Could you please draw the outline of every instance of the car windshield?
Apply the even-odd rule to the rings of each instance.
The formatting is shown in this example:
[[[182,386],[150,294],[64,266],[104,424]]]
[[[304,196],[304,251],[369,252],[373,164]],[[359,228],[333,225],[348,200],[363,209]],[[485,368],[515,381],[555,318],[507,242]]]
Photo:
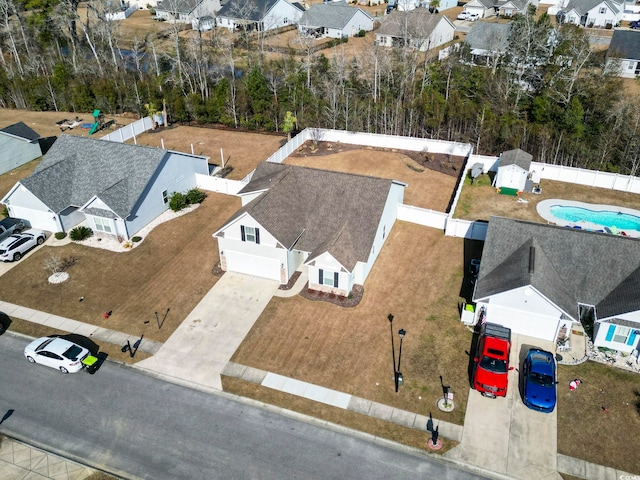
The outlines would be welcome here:
[[[496,373],[507,373],[507,361],[498,359],[487,356],[483,356],[480,362],[480,367],[485,370],[490,371]]]
[[[63,356],[71,360],[77,360],[78,356],[81,352],[82,348],[76,345],[73,345],[63,353]]]
[[[539,385],[547,387],[554,385],[554,380],[550,375],[542,374],[535,372],[531,372],[529,376],[529,380],[533,383]]]
[[[41,344],[37,347],[36,346],[36,351],[39,351],[43,349],[53,341],[53,338],[50,338],[46,340]]]

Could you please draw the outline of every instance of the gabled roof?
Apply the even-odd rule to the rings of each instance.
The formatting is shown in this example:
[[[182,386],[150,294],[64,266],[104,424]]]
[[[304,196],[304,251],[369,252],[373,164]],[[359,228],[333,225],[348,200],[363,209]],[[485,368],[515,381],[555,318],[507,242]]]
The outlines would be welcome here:
[[[615,29],[608,48],[607,56],[613,58],[636,60],[640,60],[640,31],[632,30],[619,30]]]
[[[518,148],[518,149],[511,150],[503,152],[500,157],[500,167],[505,166],[512,165],[516,165],[524,170],[529,171],[531,163],[533,156],[530,154]]]
[[[497,7],[502,8],[512,8],[520,12],[524,11],[528,4],[530,0],[508,0],[504,1],[498,1],[496,4]]]
[[[223,6],[217,15],[221,17],[257,22],[263,19],[265,16],[278,2],[283,1],[287,4],[286,0],[229,0],[228,3]],[[297,8],[301,8],[299,6],[291,5]]]
[[[619,3],[607,0],[570,0],[565,10],[568,12],[574,10],[581,16],[582,16],[601,4],[606,4],[614,13],[618,13],[621,7]]]
[[[471,6],[473,9],[474,5],[470,5],[473,1],[478,3],[483,7],[487,9],[491,9],[495,6],[495,1],[493,0],[473,0],[465,4],[465,8]]]
[[[160,9],[166,11],[170,13],[185,14],[189,14],[195,10],[204,0],[165,0],[158,3],[156,10]]]
[[[497,217],[490,217],[474,299],[482,299],[523,286],[530,285],[552,301],[568,315],[576,318],[578,303],[595,305],[598,318],[605,318],[640,310],[640,240],[632,238]]]
[[[331,2],[329,3],[322,3],[313,5],[304,13],[299,21],[299,25],[340,29],[344,28],[353,17],[359,12],[363,13],[373,21],[372,17],[364,11],[358,8],[350,6],[343,2]]]
[[[15,137],[26,140],[30,142],[36,142],[41,136],[21,121],[16,123],[0,129],[0,132]]]
[[[262,162],[256,169],[252,179],[239,193],[265,192],[243,207],[224,224],[216,234],[244,214],[249,214],[286,248],[310,252],[309,260],[327,251],[347,269],[352,270],[358,261],[368,262],[377,229],[393,180],[266,162]]]
[[[31,175],[19,182],[56,213],[70,206],[80,207],[96,195],[123,219],[127,217],[169,152],[162,149],[139,146],[62,134],[39,164]]]
[[[377,34],[398,37],[405,37],[416,39],[425,39],[429,37],[439,23],[443,18],[448,21],[443,15],[429,12],[428,8],[420,7],[410,11],[405,11],[393,10],[390,14],[385,16],[383,22],[376,32]]]
[[[501,24],[503,23],[476,22],[467,35],[465,41],[472,49],[486,50],[491,52],[502,53],[506,51],[508,46],[511,23]]]

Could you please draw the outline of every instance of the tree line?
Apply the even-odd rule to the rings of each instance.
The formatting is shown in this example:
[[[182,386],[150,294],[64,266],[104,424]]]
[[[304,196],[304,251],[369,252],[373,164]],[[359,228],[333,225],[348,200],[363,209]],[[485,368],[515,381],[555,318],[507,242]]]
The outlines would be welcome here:
[[[87,15],[78,15],[78,0],[0,0],[0,107],[81,112],[99,109],[110,115],[127,111],[144,115],[165,101],[170,122],[193,122],[253,130],[282,131],[287,112],[296,117],[298,129],[308,126],[442,139],[472,143],[477,153],[493,155],[512,148],[522,148],[542,162],[637,175],[639,159],[637,134],[640,115],[638,101],[624,91],[621,79],[613,75],[603,55],[592,50],[587,31],[572,25],[553,26],[550,17],[530,11],[513,19],[505,50],[480,60],[463,44],[442,61],[409,48],[385,48],[372,44],[357,56],[347,56],[344,43],[333,47],[329,54],[313,53],[314,42],[300,36],[298,52],[285,55],[271,56],[265,35],[181,34],[180,25],[167,22],[167,39],[146,35],[124,39],[117,22],[106,19],[111,5],[107,0],[95,0],[87,5]]]

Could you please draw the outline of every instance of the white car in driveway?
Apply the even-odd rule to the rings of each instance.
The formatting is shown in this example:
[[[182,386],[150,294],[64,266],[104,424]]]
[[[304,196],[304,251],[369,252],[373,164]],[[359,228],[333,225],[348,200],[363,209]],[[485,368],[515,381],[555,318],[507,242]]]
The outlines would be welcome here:
[[[6,262],[19,261],[25,253],[39,245],[42,245],[46,239],[46,235],[42,230],[31,229],[18,234],[14,234],[8,237],[0,243],[0,260]]]
[[[456,18],[459,20],[468,20],[470,13],[471,12],[463,11],[458,14]]]
[[[58,337],[43,337],[33,341],[25,347],[24,354],[27,360],[32,363],[36,363],[60,370],[63,373],[75,373],[83,369],[83,365],[82,361],[90,354],[89,350],[68,340]]]

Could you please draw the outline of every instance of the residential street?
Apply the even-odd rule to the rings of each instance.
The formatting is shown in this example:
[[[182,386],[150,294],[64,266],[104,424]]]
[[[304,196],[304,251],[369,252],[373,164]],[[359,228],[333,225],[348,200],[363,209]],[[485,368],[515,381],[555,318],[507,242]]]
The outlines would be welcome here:
[[[482,478],[444,463],[372,443],[232,400],[187,389],[144,375],[133,369],[108,362],[94,375],[84,373],[64,375],[52,369],[28,363],[22,353],[27,340],[8,333],[0,337],[0,360],[4,368],[1,374],[0,413],[5,417],[0,426],[0,432],[19,438],[51,451],[127,478],[172,479],[256,478],[265,479],[300,478],[308,479],[351,478],[433,478],[463,479]]]

